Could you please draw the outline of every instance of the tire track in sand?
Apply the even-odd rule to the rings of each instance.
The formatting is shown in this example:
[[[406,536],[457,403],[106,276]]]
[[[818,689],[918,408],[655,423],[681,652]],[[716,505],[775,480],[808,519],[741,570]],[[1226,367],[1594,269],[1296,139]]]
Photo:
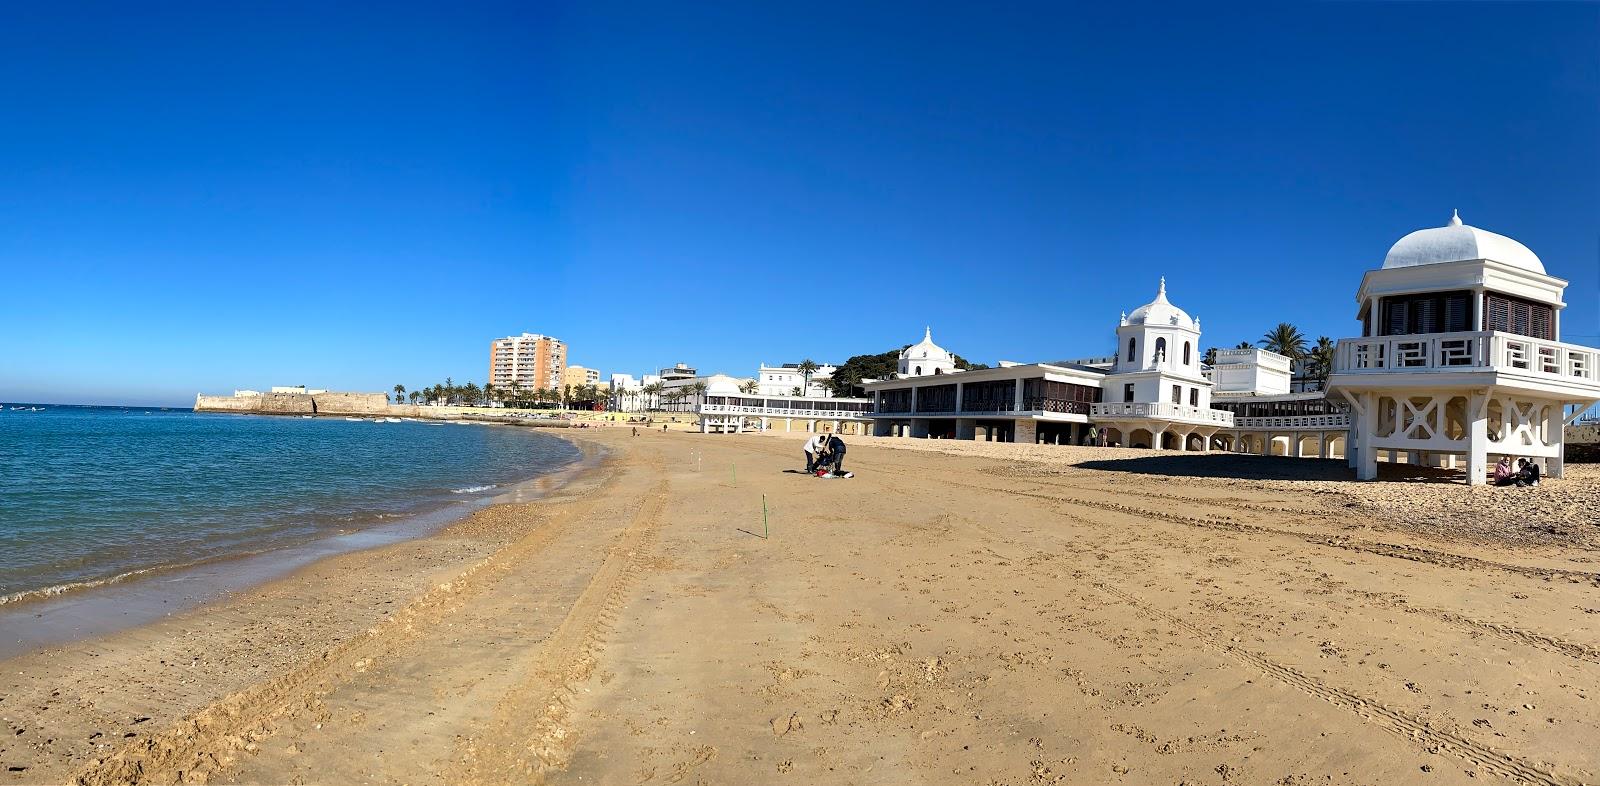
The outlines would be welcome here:
[[[1125,602],[1144,615],[1163,621],[1187,633],[1207,646],[1303,692],[1342,708],[1390,732],[1422,744],[1430,752],[1444,752],[1501,776],[1540,786],[1583,786],[1582,782],[1566,778],[1520,758],[1447,731],[1431,727],[1429,723],[1404,712],[1340,688],[1329,686],[1290,667],[1260,655],[1218,640],[1208,632],[1176,616],[1142,601],[1132,594],[1104,582],[1093,582],[1096,588]]]
[[[122,784],[203,782],[229,766],[275,732],[279,722],[315,702],[316,697],[346,682],[448,618],[463,602],[495,583],[499,570],[538,553],[574,520],[581,520],[616,483],[616,467],[610,466],[600,488],[562,505],[526,536],[462,570],[453,579],[428,590],[364,632],[283,674],[223,697],[156,734],[129,742],[109,755],[90,762],[74,775],[71,782],[80,786],[108,786]]]
[[[630,588],[639,574],[645,551],[654,535],[667,499],[668,482],[662,479],[646,497],[621,536],[553,634],[535,654],[530,677],[508,691],[498,704],[483,733],[462,740],[446,782],[463,784],[543,783],[548,772],[565,768],[577,741],[569,722],[579,687],[591,677]]]

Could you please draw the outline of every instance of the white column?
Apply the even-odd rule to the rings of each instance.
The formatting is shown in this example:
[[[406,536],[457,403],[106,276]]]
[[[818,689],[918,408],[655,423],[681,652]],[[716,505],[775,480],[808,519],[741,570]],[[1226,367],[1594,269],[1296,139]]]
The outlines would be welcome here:
[[[1176,449],[1181,452],[1187,452],[1187,440],[1190,434],[1179,432],[1175,434]]]
[[[1474,394],[1468,397],[1468,410],[1467,437],[1469,446],[1467,467],[1468,485],[1482,485],[1486,483],[1488,470],[1487,405],[1488,399],[1486,394]]]
[[[1014,388],[1014,412],[1020,412],[1023,410],[1024,388],[1023,380],[1019,378],[1015,381]]]
[[[792,431],[792,418],[785,418],[785,433]]]
[[[1553,445],[1556,449],[1555,455],[1546,459],[1545,476],[1553,478],[1562,478],[1564,474],[1564,459],[1565,441],[1564,437],[1565,407],[1559,404],[1552,404],[1544,426],[1546,444]]]
[[[1325,432],[1320,432],[1318,436],[1318,459],[1325,459],[1329,458],[1329,445],[1328,434]]]

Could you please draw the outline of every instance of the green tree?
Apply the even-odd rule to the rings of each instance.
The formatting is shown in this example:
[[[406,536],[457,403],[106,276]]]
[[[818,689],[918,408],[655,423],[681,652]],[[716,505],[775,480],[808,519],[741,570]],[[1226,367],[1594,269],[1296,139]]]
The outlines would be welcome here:
[[[798,365],[797,370],[803,375],[804,383],[801,395],[809,395],[809,386],[811,382],[812,375],[818,370],[819,366],[811,358],[806,358]]]
[[[412,405],[417,405],[418,401],[423,395],[418,391],[413,390],[408,394],[409,400]]]
[[[740,392],[746,394],[754,394],[758,392],[759,388],[759,383],[753,379],[746,381],[739,386]]]
[[[395,402],[398,404],[402,404],[406,401],[404,397],[406,391],[405,386],[401,384],[396,384],[393,389],[395,393]]]
[[[1319,389],[1325,389],[1329,378],[1333,370],[1335,362],[1337,345],[1332,339],[1326,336],[1319,336],[1315,345],[1309,352],[1307,360],[1311,376],[1319,382]]]
[[[1256,348],[1251,342],[1246,341],[1242,341],[1237,345],[1233,348],[1243,350]]]
[[[1304,336],[1296,327],[1289,323],[1279,323],[1275,328],[1265,334],[1258,342],[1263,348],[1294,360],[1302,359],[1306,353],[1306,341]]]
[[[1207,365],[1215,365],[1216,361],[1216,356],[1218,352],[1218,348],[1214,347],[1206,348],[1203,358],[1203,363]]]

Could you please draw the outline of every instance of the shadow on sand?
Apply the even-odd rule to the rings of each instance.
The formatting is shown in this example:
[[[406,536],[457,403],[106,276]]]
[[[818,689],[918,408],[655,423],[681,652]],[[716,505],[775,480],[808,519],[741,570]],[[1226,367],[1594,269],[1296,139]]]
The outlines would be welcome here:
[[[1353,481],[1356,474],[1343,459],[1294,458],[1215,453],[1207,454],[1173,455],[1167,454],[1116,460],[1092,460],[1079,463],[1078,467],[1099,471],[1181,477],[1257,480],[1316,481]],[[1421,483],[1465,483],[1464,470],[1436,469],[1414,465],[1378,463],[1380,480]]]

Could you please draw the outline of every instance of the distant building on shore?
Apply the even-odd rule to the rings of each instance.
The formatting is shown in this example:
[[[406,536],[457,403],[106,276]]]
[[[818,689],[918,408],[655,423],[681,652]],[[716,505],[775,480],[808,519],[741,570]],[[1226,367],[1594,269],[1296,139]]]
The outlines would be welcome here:
[[[268,392],[282,394],[307,394],[311,395],[325,393],[328,391],[324,389],[309,389],[303,385],[297,386],[272,386]],[[254,391],[245,391],[245,393],[254,393]],[[240,394],[236,390],[236,395]]]
[[[563,371],[561,379],[561,386],[566,389],[578,388],[588,385],[598,385],[601,373],[597,370],[578,365],[568,365]]]
[[[824,398],[833,396],[831,386],[827,385],[836,369],[835,365],[826,363],[820,364],[811,373],[808,380],[806,374],[801,371],[798,362],[776,366],[759,365],[756,378],[758,394],[768,396],[786,396],[795,395],[796,389],[800,391],[799,395],[805,397]]]
[[[561,387],[567,363],[568,348],[565,342],[553,337],[538,334],[524,333],[493,340],[491,344],[488,383],[502,390],[517,388],[532,389],[556,389]]]

